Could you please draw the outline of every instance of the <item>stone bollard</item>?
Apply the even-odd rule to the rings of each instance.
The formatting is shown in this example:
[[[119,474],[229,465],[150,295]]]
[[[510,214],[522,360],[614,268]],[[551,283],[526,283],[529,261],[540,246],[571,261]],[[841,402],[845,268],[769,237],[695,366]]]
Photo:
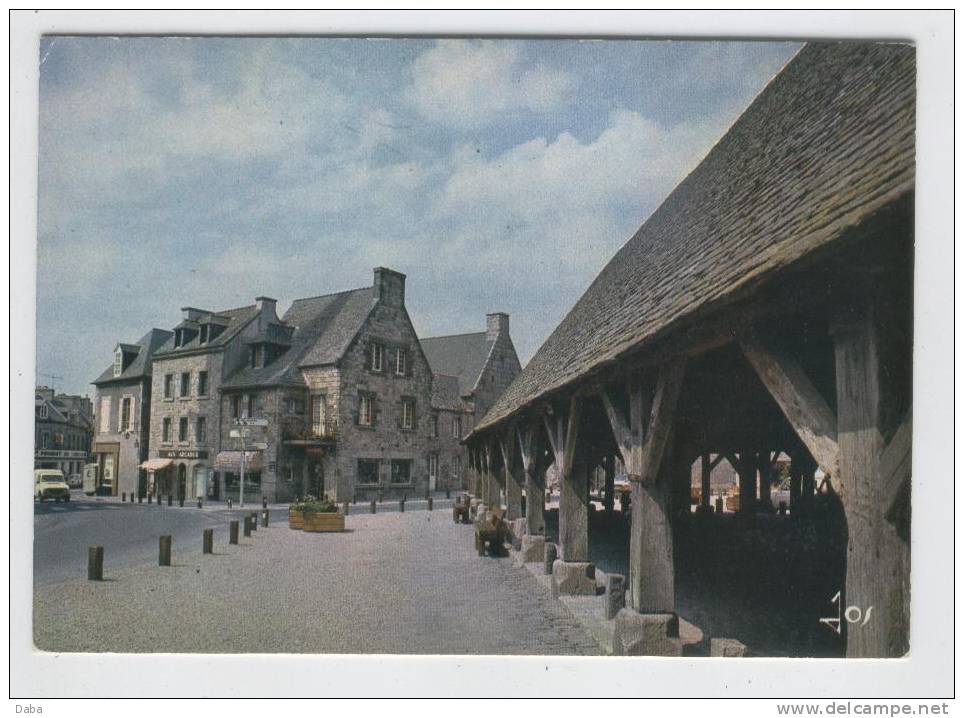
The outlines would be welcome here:
[[[234,520],[229,522],[229,544],[237,545],[239,541],[239,522],[236,520]]]
[[[625,607],[625,577],[620,574],[608,574],[606,584],[606,597],[605,616],[608,621],[614,619],[621,609]]]
[[[135,500],[135,497],[133,491],[130,495],[130,502],[133,504]],[[138,499],[139,501],[139,496]]]
[[[262,496],[262,507],[263,509],[267,509],[267,504],[268,504],[266,496]]]
[[[261,516],[261,523],[262,527],[269,527],[269,509],[263,509]]]
[[[153,503],[152,502],[152,494],[148,493],[147,497],[148,503],[149,504]]]
[[[428,512],[429,511],[433,511],[433,498],[429,497],[427,501]]]
[[[451,498],[450,493],[450,489],[448,488],[446,488],[446,499],[450,499]]]
[[[99,581],[103,581],[103,562],[104,550],[102,546],[90,546],[88,552],[88,580]]]
[[[251,536],[251,518],[248,514],[243,517],[244,523],[243,530],[243,534],[246,538]]]
[[[544,575],[552,575],[553,571],[553,566],[558,556],[557,546],[553,543],[546,542],[544,552]]]
[[[376,508],[376,500],[372,499],[370,503],[370,510],[371,514],[375,514],[377,509]]]
[[[127,497],[126,492],[122,492],[122,502],[126,502],[127,501]]]
[[[743,657],[747,655],[747,646],[735,639],[725,638],[710,638],[710,657],[728,657],[732,658]]]
[[[400,500],[399,505],[399,511],[401,512],[405,512],[405,500],[404,498]]]
[[[172,537],[169,535],[162,535],[159,540],[159,566],[171,566],[172,542]]]
[[[344,501],[346,502],[343,502],[343,514],[344,516],[348,516],[350,512],[350,504],[348,501]]]
[[[173,505],[173,496],[170,494],[168,494],[167,499],[167,506],[170,507]]]
[[[202,550],[203,554],[213,554],[213,528],[203,529]]]
[[[137,499],[137,501],[140,505],[143,501],[143,496],[139,494],[138,493]]]
[[[202,510],[203,506],[202,498],[198,497],[197,502],[197,508]]]
[[[227,500],[228,507],[230,510],[233,506],[233,500],[229,498]]]
[[[257,512],[250,512],[249,516],[251,524],[251,531],[257,531],[258,527],[258,517]]]

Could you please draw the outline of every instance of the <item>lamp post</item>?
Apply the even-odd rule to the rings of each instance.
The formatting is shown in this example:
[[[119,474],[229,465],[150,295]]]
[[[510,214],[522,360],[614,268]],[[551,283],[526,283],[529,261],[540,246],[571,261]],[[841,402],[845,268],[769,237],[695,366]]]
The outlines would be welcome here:
[[[239,438],[241,446],[239,507],[244,507],[244,488],[246,464],[246,450],[245,439],[248,434],[248,427],[253,426],[266,427],[269,422],[265,419],[251,419],[246,417],[242,417],[235,420],[235,423],[239,428],[230,432],[231,438]],[[258,448],[264,450],[267,445],[265,444],[254,443],[251,448]]]

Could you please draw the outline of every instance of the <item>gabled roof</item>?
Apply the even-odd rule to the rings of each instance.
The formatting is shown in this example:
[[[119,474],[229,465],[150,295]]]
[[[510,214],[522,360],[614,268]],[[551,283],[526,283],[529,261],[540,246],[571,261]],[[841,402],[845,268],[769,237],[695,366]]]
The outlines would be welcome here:
[[[862,42],[808,44],[777,75],[697,167],[684,179],[609,263],[475,429],[483,429],[647,342],[697,310],[721,301],[748,284],[769,276],[840,237],[846,230],[913,191],[915,171],[915,50],[909,45]]]
[[[483,369],[493,343],[488,340],[486,332],[480,332],[419,339],[421,345],[433,373],[457,377],[459,396],[466,396],[472,393]]]
[[[211,313],[219,316],[228,318],[229,322],[224,330],[213,339],[202,345],[200,341],[200,335],[195,336],[186,344],[175,348],[173,336],[159,349],[155,353],[156,357],[168,356],[200,349],[207,350],[224,346],[234,337],[251,321],[257,317],[260,311],[256,305],[248,306]],[[195,324],[197,322],[186,320],[177,326],[186,326]]]
[[[321,296],[296,300],[281,320],[293,329],[290,348],[263,368],[243,367],[222,381],[222,388],[238,388],[254,386],[305,385],[300,368],[304,366],[333,363],[339,360],[363,324],[374,304],[372,289],[369,287]]]
[[[153,328],[133,345],[121,344],[122,347],[136,349],[137,355],[117,378],[113,375],[113,363],[96,379],[92,383],[97,385],[113,381],[123,381],[151,376],[151,359],[156,350],[172,338],[172,332],[161,329]]]

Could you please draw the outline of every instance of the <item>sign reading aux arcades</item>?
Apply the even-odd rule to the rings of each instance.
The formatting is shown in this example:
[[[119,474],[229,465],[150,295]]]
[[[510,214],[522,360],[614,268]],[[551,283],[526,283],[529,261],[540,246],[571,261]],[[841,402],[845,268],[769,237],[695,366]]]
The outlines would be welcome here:
[[[161,458],[184,459],[208,459],[208,451],[195,449],[159,449],[159,455]]]

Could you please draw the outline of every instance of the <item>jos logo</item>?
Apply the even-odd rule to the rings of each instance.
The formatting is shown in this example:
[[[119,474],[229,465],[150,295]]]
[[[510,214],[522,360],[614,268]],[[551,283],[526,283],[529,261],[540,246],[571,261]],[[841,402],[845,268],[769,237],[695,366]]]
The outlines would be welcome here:
[[[840,599],[841,593],[839,590],[830,601],[837,605],[837,617],[820,618],[819,621],[834,630],[837,634],[841,634],[841,629],[842,621],[852,624],[866,625],[870,619],[873,611],[873,606],[868,607],[865,611],[858,606],[849,606],[841,613],[841,608]]]

